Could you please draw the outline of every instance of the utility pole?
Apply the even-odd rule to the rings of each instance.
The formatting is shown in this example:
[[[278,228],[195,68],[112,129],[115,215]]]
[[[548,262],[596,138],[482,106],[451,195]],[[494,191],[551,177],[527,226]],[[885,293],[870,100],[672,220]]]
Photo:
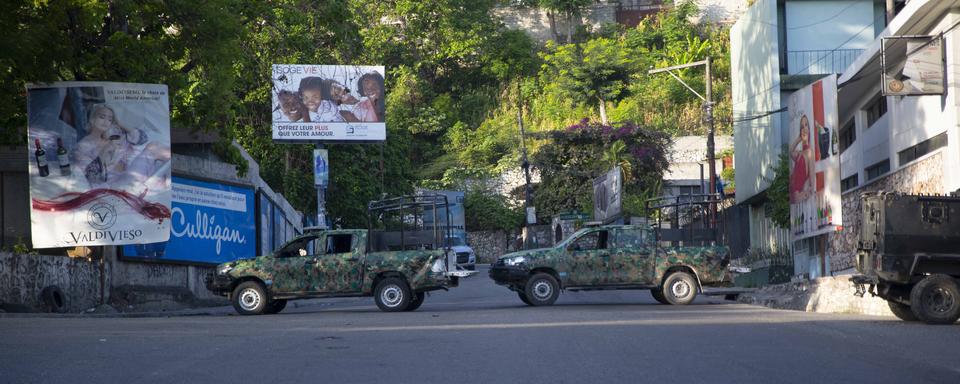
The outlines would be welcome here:
[[[647,74],[653,74],[666,72],[696,95],[703,101],[703,105],[707,127],[707,156],[709,176],[709,190],[707,194],[712,194],[716,193],[716,182],[715,147],[714,135],[715,131],[713,113],[712,91],[711,58],[708,56],[705,60],[663,68],[649,70]],[[705,66],[705,95],[701,95],[687,84],[680,77],[673,73],[673,70],[682,69],[701,65]],[[716,206],[711,203],[711,222],[714,222],[716,218]]]
[[[532,190],[530,172],[529,168],[530,166],[527,155],[527,151],[525,145],[525,131],[522,118],[522,112],[523,108],[522,95],[520,91],[520,82],[517,83],[518,95],[518,111],[517,116],[521,139],[521,166],[524,172],[525,181],[524,222],[523,243],[524,249],[529,249],[530,227],[531,223],[529,219],[530,214],[530,210],[532,206]]]
[[[704,106],[705,110],[705,117],[707,125],[707,156],[709,164],[709,194],[716,193],[715,145],[714,138],[715,131],[713,113],[712,91],[711,58],[708,56],[705,61],[705,79],[706,77]]]

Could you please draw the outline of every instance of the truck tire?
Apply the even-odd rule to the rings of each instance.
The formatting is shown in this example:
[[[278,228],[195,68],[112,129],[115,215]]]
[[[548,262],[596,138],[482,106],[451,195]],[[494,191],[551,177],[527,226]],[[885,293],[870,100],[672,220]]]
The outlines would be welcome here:
[[[263,312],[266,314],[276,314],[281,312],[285,307],[288,301],[284,299],[275,299],[270,302]]]
[[[674,272],[667,276],[664,280],[661,293],[666,301],[670,304],[675,305],[686,305],[691,303],[697,295],[697,286],[696,281],[691,274],[684,272]]]
[[[537,273],[529,277],[525,285],[524,293],[532,306],[545,306],[552,305],[557,299],[559,295],[559,285],[555,278],[549,274],[545,273]]]
[[[375,301],[380,310],[386,312],[399,312],[405,310],[410,304],[413,299],[411,291],[408,284],[404,279],[396,277],[389,277],[380,281],[375,288]]]
[[[264,313],[268,305],[269,300],[263,285],[255,281],[246,281],[238,285],[234,290],[231,296],[232,303],[236,311],[241,315],[258,315]]]
[[[910,296],[912,313],[919,319],[929,324],[954,324],[960,316],[960,288],[957,283],[951,276],[942,274],[934,274],[923,279],[912,288]]]
[[[665,298],[662,293],[662,289],[663,288],[659,287],[658,288],[654,288],[650,289],[651,294],[656,301],[662,304],[665,304],[670,305],[670,301],[669,303]]]
[[[518,296],[522,302],[529,306],[533,306],[533,305],[527,297],[525,293],[523,292],[517,292],[518,294]]]
[[[405,310],[406,311],[414,311],[418,309],[423,303],[425,298],[425,292],[419,292],[414,295],[412,300]]]
[[[887,300],[887,302],[890,310],[896,317],[904,321],[917,321],[917,317],[913,313],[910,306],[894,301]]]

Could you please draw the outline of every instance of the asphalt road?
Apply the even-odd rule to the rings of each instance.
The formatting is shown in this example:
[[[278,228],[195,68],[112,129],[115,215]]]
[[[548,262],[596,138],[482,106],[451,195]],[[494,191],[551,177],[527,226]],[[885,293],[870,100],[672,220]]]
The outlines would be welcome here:
[[[646,291],[615,291],[564,293],[553,307],[528,308],[511,292],[492,283],[483,272],[450,291],[431,294],[416,313],[381,313],[370,298],[305,302],[278,315],[245,317],[230,314],[157,318],[0,318],[0,383],[528,383],[918,383],[923,382],[960,383],[960,326],[931,326],[869,316],[813,314],[774,310],[701,297],[691,306],[659,306]]]

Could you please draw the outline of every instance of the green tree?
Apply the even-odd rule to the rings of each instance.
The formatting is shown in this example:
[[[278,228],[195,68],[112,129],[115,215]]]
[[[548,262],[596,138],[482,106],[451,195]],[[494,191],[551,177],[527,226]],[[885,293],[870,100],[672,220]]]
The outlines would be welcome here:
[[[775,175],[767,190],[767,196],[770,201],[771,210],[770,217],[773,222],[779,227],[784,228],[790,228],[790,194],[789,189],[790,185],[790,163],[789,152],[785,146],[781,150],[778,163],[775,170]]]
[[[0,20],[4,26],[4,37],[0,39],[0,121],[3,142],[17,144],[25,141],[26,112],[25,83],[61,81],[111,81],[168,84],[174,126],[217,132],[228,142],[231,136],[230,126],[235,116],[233,107],[238,99],[234,91],[237,75],[232,64],[240,52],[244,26],[250,20],[245,12],[247,3],[236,0],[223,0],[199,2],[177,0],[163,2],[21,1],[6,4]],[[221,144],[220,149],[231,148]]]
[[[629,90],[627,86],[634,63],[632,52],[613,40],[605,38],[595,38],[584,43],[559,46],[548,44],[547,49],[549,53],[544,55],[545,64],[541,76],[543,82],[553,82],[560,91],[571,99],[597,105],[602,123],[608,124],[606,109],[607,102],[616,101],[628,95]]]
[[[646,195],[651,189],[657,188],[668,163],[666,152],[669,145],[669,137],[662,133],[641,128],[633,124],[625,123],[612,126],[594,123],[585,120],[564,130],[547,133],[541,136],[547,139],[532,159],[532,163],[540,172],[542,182],[536,187],[535,202],[540,215],[549,216],[568,211],[592,211],[593,180],[609,170],[610,161],[604,150],[619,141],[625,146],[620,159],[628,161],[632,164],[624,183],[624,194],[628,196]]]

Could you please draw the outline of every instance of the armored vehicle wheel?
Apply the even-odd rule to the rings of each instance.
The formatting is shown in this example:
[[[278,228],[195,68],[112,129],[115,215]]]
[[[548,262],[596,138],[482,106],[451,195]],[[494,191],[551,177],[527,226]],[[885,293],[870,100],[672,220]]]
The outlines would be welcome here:
[[[284,299],[277,299],[271,301],[267,306],[264,311],[265,314],[276,314],[282,311],[285,307],[288,301]]]
[[[414,295],[412,300],[405,310],[406,311],[414,311],[418,309],[423,303],[425,298],[425,292],[419,292]]]
[[[375,302],[380,309],[385,312],[397,312],[405,310],[410,304],[413,298],[412,292],[404,279],[394,277],[390,277],[382,280],[378,283],[375,289]]]
[[[887,302],[890,310],[896,317],[904,321],[916,321],[918,320],[911,310],[910,306],[897,302],[888,300]]]
[[[934,274],[923,279],[912,288],[910,297],[912,313],[919,319],[931,324],[953,324],[960,316],[960,288],[951,276],[942,274]]]
[[[559,295],[559,285],[554,277],[546,273],[537,273],[528,278],[526,283],[524,293],[532,306],[544,306],[551,305],[555,302]]]
[[[650,289],[651,294],[656,301],[662,304],[666,304],[669,305],[670,303],[665,298],[662,293],[662,288],[657,287],[659,288],[654,288]]]
[[[524,292],[517,292],[519,297],[521,301],[527,305],[532,306],[533,306],[533,303],[529,300]]]
[[[661,293],[666,301],[670,304],[677,305],[683,305],[690,304],[695,298],[697,294],[697,288],[696,281],[691,274],[684,272],[674,272],[667,276],[662,287]]]
[[[268,299],[263,285],[255,281],[247,281],[238,285],[234,290],[231,296],[231,300],[234,307],[237,312],[242,315],[258,315],[263,313],[267,307],[268,303]]]

